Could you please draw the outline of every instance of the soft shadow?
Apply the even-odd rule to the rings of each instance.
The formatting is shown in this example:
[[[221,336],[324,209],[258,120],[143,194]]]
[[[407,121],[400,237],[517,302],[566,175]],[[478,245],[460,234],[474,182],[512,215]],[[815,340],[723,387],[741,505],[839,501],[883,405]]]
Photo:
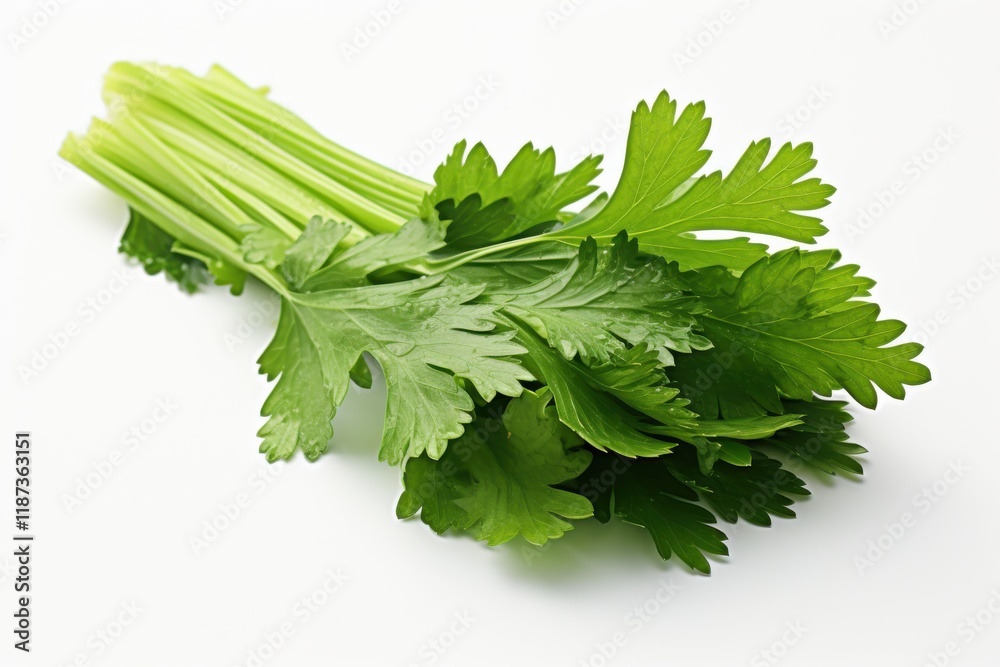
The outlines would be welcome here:
[[[690,573],[695,572],[675,559],[664,561],[658,555],[651,539],[645,530],[614,519],[607,524],[602,524],[595,519],[574,522],[574,528],[559,539],[549,541],[542,547],[534,546],[519,538],[498,547],[501,562],[511,574],[521,578],[530,578],[555,587],[574,586],[598,576],[605,579],[617,572],[626,573],[641,569],[652,574],[669,572]]]
[[[384,377],[377,363],[366,355],[373,379],[373,383],[371,389],[365,389],[352,383],[344,401],[338,409],[333,422],[334,436],[329,445],[329,454],[354,458],[362,458],[370,462],[376,462],[385,418],[386,392]]]
[[[124,231],[129,215],[128,208],[120,197],[110,191],[91,182],[95,186],[92,190],[88,189],[86,193],[74,198],[74,206],[81,214],[81,218],[98,220],[100,224],[106,225],[109,230],[117,230],[119,234]]]

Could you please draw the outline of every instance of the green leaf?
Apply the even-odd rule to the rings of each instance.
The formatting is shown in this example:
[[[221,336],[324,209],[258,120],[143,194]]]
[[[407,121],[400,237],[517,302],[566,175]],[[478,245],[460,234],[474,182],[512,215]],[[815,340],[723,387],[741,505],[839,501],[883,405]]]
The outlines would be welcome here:
[[[550,278],[554,274],[566,268],[567,264],[577,256],[580,248],[552,241],[547,243],[538,243],[492,252],[483,259],[472,261],[450,271],[448,274],[469,283],[483,285],[485,293],[502,292],[514,289],[520,289]]]
[[[747,417],[716,420],[702,420],[679,427],[655,427],[653,432],[661,432],[666,435],[673,435],[680,438],[695,437],[717,437],[736,438],[746,440],[755,440],[769,437],[776,432],[802,423],[800,419],[801,415],[793,414],[773,415],[775,416],[758,415]]]
[[[426,221],[419,219],[410,220],[394,232],[369,236],[352,245],[346,244],[353,227],[346,223],[340,223],[314,216],[308,223],[299,237],[292,243],[273,229],[256,226],[245,228],[248,232],[240,244],[247,262],[279,268],[289,287],[296,292],[310,292],[372,284],[372,274],[398,266],[412,260],[425,257],[429,253],[443,246],[446,224],[439,220]]]
[[[611,238],[624,228],[632,234],[665,200],[699,171],[709,158],[711,152],[701,149],[710,131],[711,121],[705,117],[705,103],[687,105],[678,116],[676,103],[664,90],[657,97],[651,106],[642,101],[633,113],[627,141],[625,162],[618,186],[607,205],[594,217],[582,224],[592,231],[585,233],[598,237]]]
[[[425,220],[438,216],[451,222],[447,231],[447,243],[454,248],[475,248],[514,237],[542,223],[553,221],[564,207],[591,194],[597,188],[590,183],[600,172],[601,157],[588,157],[570,170],[559,174],[555,173],[555,155],[552,148],[540,152],[529,143],[518,152],[503,171],[499,173],[495,162],[481,143],[474,145],[466,156],[466,145],[464,141],[458,144],[450,156],[435,172],[435,187],[426,197],[421,208],[421,215]]]
[[[119,251],[137,260],[147,274],[152,275],[162,272],[185,292],[193,293],[208,281],[207,267],[201,260],[172,251],[176,240],[134,209],[130,208],[130,218],[120,242]]]
[[[377,272],[391,269],[415,259],[422,258],[433,251],[444,246],[446,224],[439,220],[429,220],[414,219],[407,222],[395,233],[374,235],[364,239],[353,246],[336,252],[326,264],[315,270],[303,281],[302,290],[315,291],[370,283],[369,277]]]
[[[362,355],[357,361],[350,371],[350,380],[360,387],[366,389],[370,389],[373,384],[373,377],[369,366],[365,358]]]
[[[644,423],[642,429],[651,433],[665,424],[680,428],[694,426],[697,415],[687,409],[688,400],[678,399],[679,389],[667,385],[668,379],[661,366],[661,361],[655,349],[643,347],[634,347],[615,354],[602,364],[586,368],[582,373],[587,385],[617,399],[630,408],[655,420],[656,424]]]
[[[208,271],[212,276],[216,285],[229,286],[231,294],[236,295],[242,294],[248,275],[244,269],[218,257],[214,257],[184,245],[177,240],[172,247],[175,254],[181,255],[200,262],[207,267]]]
[[[264,439],[260,449],[272,460],[289,457],[299,448],[312,460],[324,453],[333,431],[330,422],[344,398],[352,375],[359,384],[370,384],[370,379],[359,364],[366,351],[381,365],[388,388],[386,420],[379,457],[394,465],[426,451],[433,458],[440,458],[448,441],[461,435],[475,405],[462,380],[487,401],[499,393],[513,397],[521,392],[520,381],[534,379],[514,358],[524,349],[511,342],[513,331],[495,331],[498,317],[492,305],[471,303],[480,295],[479,287],[445,282],[443,276],[379,285],[364,285],[368,275],[383,262],[375,247],[363,252],[336,252],[341,226],[314,220],[291,248],[280,268],[296,283],[309,285],[316,274],[335,267],[341,281],[362,286],[303,293],[291,292],[282,299],[281,313],[274,339],[260,358],[261,371],[270,379],[281,375],[261,414],[270,417],[259,433]]]
[[[703,420],[687,408],[688,401],[680,397],[678,388],[670,386],[654,350],[641,347],[630,348],[610,355],[607,362],[591,367],[576,359],[568,359],[549,346],[528,326],[515,320],[509,324],[517,330],[515,341],[526,349],[528,354],[523,361],[530,371],[551,389],[561,420],[599,450],[610,450],[629,457],[654,457],[671,451],[682,441],[705,450],[707,468],[720,453],[721,446],[708,441],[717,437],[752,439],[766,438],[778,431],[800,423],[796,414],[771,416],[758,415],[732,420]]]
[[[578,360],[569,360],[552,348],[528,326],[511,320],[510,325],[518,331],[514,341],[528,350],[523,361],[532,374],[550,388],[561,421],[598,449],[614,451],[629,457],[640,456],[657,456],[669,451],[678,444],[646,433],[651,421],[607,391],[610,386],[621,386],[619,396],[666,416],[679,409],[678,418],[689,418],[695,416],[683,409],[683,404],[669,405],[678,392],[646,378],[652,372],[646,367],[612,373],[605,369],[598,369],[604,376],[594,376],[594,371]],[[632,363],[626,358],[620,361],[616,359],[609,363]],[[602,378],[607,384],[601,385],[598,378]],[[650,358],[655,362],[655,354]]]
[[[802,424],[781,432],[766,440],[766,444],[775,446],[783,453],[821,471],[831,474],[844,473],[856,475],[864,474],[862,465],[854,458],[867,452],[865,448],[849,441],[845,425],[853,419],[845,409],[847,402],[815,399],[808,401],[783,401],[786,409],[801,414]]]
[[[620,354],[630,345],[656,350],[661,364],[673,363],[672,351],[687,353],[694,349],[707,349],[712,343],[692,331],[696,321],[692,313],[701,312],[698,302],[682,293],[682,285],[661,258],[640,254],[637,242],[621,232],[609,247],[599,248],[594,239],[587,239],[580,246],[579,253],[560,270],[529,285],[516,285],[506,288],[497,284],[489,286],[486,295],[491,303],[502,304],[505,312],[528,325],[568,359],[578,356],[588,365],[606,363],[612,353]],[[463,275],[460,268],[455,275]]]
[[[724,441],[728,441],[727,454],[733,457],[733,451],[737,451],[737,465],[746,465],[739,459],[742,453],[736,449],[734,438],[745,440],[759,440],[773,436],[777,432],[802,423],[799,419],[801,415],[792,414],[771,416],[765,415],[719,420],[701,420],[650,426],[646,428],[647,432],[677,439],[695,446],[700,467],[705,474],[712,470],[716,461],[723,456]]]
[[[783,145],[768,162],[770,140],[753,142],[726,178],[719,171],[689,181],[707,161],[710,152],[701,149],[710,128],[702,103],[689,105],[678,115],[676,102],[663,92],[650,107],[642,102],[633,114],[622,177],[608,205],[591,219],[547,233],[545,237],[575,243],[591,235],[600,241],[610,239],[622,230],[639,239],[644,251],[664,256],[686,270],[717,265],[742,270],[766,254],[766,246],[751,243],[745,238],[703,240],[695,237],[694,232],[722,230],[764,234],[808,243],[827,231],[818,219],[798,213],[826,206],[835,189],[815,179],[801,179],[815,167],[811,144]]]
[[[735,523],[739,517],[756,525],[771,526],[771,516],[794,518],[796,513],[789,508],[794,502],[793,496],[805,496],[810,494],[804,487],[804,482],[782,466],[780,462],[754,450],[749,467],[739,467],[721,462],[706,474],[692,456],[677,455],[671,457],[666,463],[678,479],[696,491],[719,516],[730,523]]]
[[[302,290],[307,280],[324,266],[336,250],[338,245],[350,233],[351,225],[344,223],[339,223],[314,217],[309,222],[297,240],[289,247],[281,264],[281,272],[291,288],[295,290]],[[349,278],[355,278],[354,274],[349,274]]]
[[[873,409],[877,402],[876,385],[893,398],[904,398],[906,385],[918,385],[930,380],[929,370],[913,360],[923,348],[915,343],[887,346],[902,333],[906,325],[896,320],[879,320],[879,306],[849,298],[865,289],[871,282],[855,277],[851,271],[818,269],[816,260],[833,261],[835,257],[826,253],[818,257],[791,248],[757,262],[739,277],[720,281],[717,293],[702,295],[710,312],[700,316],[703,332],[715,345],[714,350],[679,357],[671,376],[698,413],[712,419],[720,413],[726,418],[784,411],[780,396],[807,401],[816,393],[827,396],[836,389],[846,389],[860,404]]]
[[[596,454],[594,462],[582,477],[583,484],[580,488],[594,502],[595,516],[606,521],[613,515],[626,522],[645,528],[652,538],[660,556],[666,561],[675,555],[689,566],[707,575],[711,568],[705,554],[728,555],[728,549],[724,543],[726,535],[711,524],[716,524],[716,517],[709,511],[697,504],[698,496],[693,490],[678,480],[667,463],[674,455],[652,459],[626,460],[611,454]]]
[[[744,467],[751,465],[753,451],[743,443],[738,441],[726,438],[715,438],[720,445],[719,454],[719,459],[735,466]]]
[[[770,525],[772,516],[791,518],[796,515],[789,507],[796,497],[808,495],[803,481],[781,466],[779,462],[754,450],[749,466],[737,466],[721,461],[709,472],[702,470],[696,454],[690,450],[678,450],[668,456],[650,459],[625,459],[613,454],[597,453],[590,468],[570,485],[593,502],[596,517],[605,523],[613,516],[648,529],[662,558],[668,559],[675,555],[688,565],[706,574],[711,570],[705,554],[728,555],[725,534],[713,527],[717,517],[698,503],[704,502],[727,521],[735,523],[739,517],[758,525]]]
[[[278,334],[261,359],[262,371],[272,376],[279,371],[281,376],[261,412],[270,418],[259,433],[264,439],[261,448],[271,460],[289,457],[299,448],[312,460],[324,452],[333,432],[330,422],[346,393],[350,372],[365,351],[381,365],[388,389],[386,418],[379,458],[397,466],[403,459],[425,452],[438,459],[449,440],[460,436],[474,406],[472,399],[456,379],[465,379],[488,401],[498,392],[512,397],[521,391],[519,381],[533,379],[513,358],[524,350],[510,341],[511,332],[495,332],[495,316],[490,306],[470,304],[478,292],[440,284],[440,279],[420,279],[399,283],[310,293],[283,300]]]
[[[244,254],[244,259],[249,263],[263,265],[270,269],[274,269],[285,259],[285,255],[292,243],[288,237],[273,228],[260,225],[243,225],[240,229],[247,233],[241,241],[240,246]]]
[[[510,401],[503,413],[502,424],[481,413],[462,437],[450,444],[444,455],[437,462],[426,456],[411,459],[405,464],[404,491],[397,506],[397,515],[403,518],[421,511],[421,519],[439,533],[450,529],[470,531],[476,538],[494,545],[506,542],[519,534],[536,546],[561,536],[573,527],[566,519],[581,519],[593,515],[591,504],[579,494],[553,487],[581,475],[591,462],[591,454],[579,448],[584,444],[574,433],[560,423],[550,402],[551,395],[544,388],[537,393],[526,391]]]

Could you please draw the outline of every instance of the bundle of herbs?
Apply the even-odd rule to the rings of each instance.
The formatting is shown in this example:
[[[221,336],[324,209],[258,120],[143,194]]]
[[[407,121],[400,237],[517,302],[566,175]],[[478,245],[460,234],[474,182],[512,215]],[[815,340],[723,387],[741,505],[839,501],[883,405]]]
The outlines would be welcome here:
[[[876,386],[894,399],[930,378],[915,343],[894,344],[905,324],[879,318],[879,307],[865,299],[874,283],[832,250],[785,249],[777,252],[740,234],[768,235],[808,245],[827,229],[807,213],[825,206],[835,189],[808,175],[815,167],[811,146],[753,141],[729,173],[703,173],[710,122],[701,103],[681,107],[664,92],[632,114],[624,168],[613,194],[595,193],[600,156],[557,172],[554,152],[525,145],[501,171],[483,145],[458,144],[428,185],[381,166],[321,136],[303,121],[218,66],[201,78],[179,68],[119,62],[105,79],[109,118],[66,140],[61,155],[126,200],[132,213],[119,247],[153,273],[162,272],[190,293],[213,279],[238,295],[249,276],[277,292],[282,307],[274,338],[259,359],[260,372],[276,383],[262,410],[261,450],[269,460],[321,456],[335,439],[331,422],[351,383],[370,388],[373,362],[384,374],[388,399],[378,459],[403,469],[399,517],[416,515],[437,532],[465,531],[493,545],[521,536],[535,545],[563,535],[575,520],[617,518],[647,529],[660,555],[708,573],[708,554],[728,554],[715,518],[769,525],[772,516],[793,517],[792,502],[808,492],[795,471],[806,465],[828,474],[860,474],[862,447],[849,441],[847,402],[828,398],[841,389],[866,409],[877,406]]]

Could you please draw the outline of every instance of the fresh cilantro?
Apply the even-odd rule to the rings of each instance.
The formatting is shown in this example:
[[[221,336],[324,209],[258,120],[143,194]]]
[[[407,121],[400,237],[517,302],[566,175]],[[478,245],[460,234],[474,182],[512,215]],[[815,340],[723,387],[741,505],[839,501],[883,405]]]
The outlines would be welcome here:
[[[568,172],[556,174],[555,169],[555,154],[552,148],[540,152],[529,143],[518,152],[503,171],[499,173],[495,162],[481,143],[473,146],[466,156],[466,142],[459,142],[454,151],[435,173],[435,187],[428,193],[421,206],[421,215],[428,220],[436,214],[449,221],[447,239],[450,245],[457,248],[479,247],[512,238],[540,224],[556,221],[565,207],[578,201],[597,190],[591,183],[600,172],[601,157],[588,157]]]
[[[310,292],[287,291],[283,296],[277,333],[260,360],[261,372],[271,378],[281,375],[261,412],[269,418],[258,434],[264,439],[260,449],[271,460],[290,457],[299,448],[312,460],[321,456],[332,436],[331,421],[347,390],[351,373],[364,352],[369,352],[382,368],[389,386],[384,433],[378,457],[394,465],[425,452],[439,459],[449,440],[460,437],[475,405],[462,384],[467,382],[487,401],[499,393],[512,397],[522,392],[520,383],[533,377],[512,358],[524,351],[510,340],[514,332],[494,331],[498,319],[491,306],[471,303],[480,293],[476,287],[445,283],[443,277],[421,278],[381,285],[367,285]],[[358,260],[366,254],[349,249],[339,253],[330,240],[343,238],[338,225],[316,219],[308,225],[279,266],[291,285],[304,285],[328,267],[337,267],[344,281],[363,282],[379,265]],[[405,227],[396,234],[408,234]]]
[[[137,260],[147,274],[154,275],[162,272],[185,292],[194,293],[208,281],[208,270],[204,263],[189,256],[174,252],[175,239],[148,220],[134,209],[130,209],[130,218],[120,242],[119,251]]]
[[[774,517],[793,518],[792,503],[809,492],[794,471],[807,467],[831,474],[859,475],[864,448],[850,440],[848,403],[832,397],[841,390],[867,409],[877,406],[879,390],[894,399],[930,379],[915,343],[897,342],[905,327],[869,300],[874,283],[834,250],[769,250],[757,236],[811,244],[827,230],[811,213],[827,205],[834,189],[814,176],[813,146],[754,141],[731,169],[704,174],[710,125],[703,103],[682,106],[663,93],[633,113],[621,177],[611,195],[596,192],[601,156],[587,157],[568,170],[557,170],[555,152],[525,144],[502,170],[483,145],[460,142],[427,184],[387,169],[336,144],[218,66],[201,78],[177,68],[118,63],[106,78],[106,97],[120,107],[110,121],[96,121],[86,136],[69,136],[60,153],[127,201],[132,213],[120,246],[150,273],[162,272],[190,293],[212,276],[237,294],[250,276],[278,293],[282,306],[275,336],[259,358],[260,370],[274,386],[262,409],[261,449],[271,461],[302,452],[310,461],[325,453],[350,382],[370,388],[374,362],[386,377],[387,397],[379,459],[402,468],[404,488],[396,509],[400,518],[417,515],[436,532],[463,531],[494,546],[519,536],[536,545],[561,536],[582,518],[619,519],[646,529],[658,553],[703,572],[729,551],[716,519],[770,525]]]
[[[922,348],[914,342],[888,346],[904,332],[905,324],[894,320],[879,320],[879,306],[852,298],[871,283],[855,277],[853,267],[846,271],[830,268],[836,257],[828,253],[807,253],[791,248],[759,260],[738,278],[719,275],[716,294],[704,294],[702,300],[709,312],[701,317],[702,331],[714,344],[713,350],[679,359],[673,378],[693,400],[693,409],[711,418],[721,412],[725,417],[783,410],[781,397],[808,400],[815,394],[827,396],[836,389],[846,389],[860,404],[873,409],[878,401],[874,384],[894,398],[904,398],[904,386],[924,383],[930,378],[925,367],[913,360]]]
[[[692,180],[711,154],[703,148],[710,126],[703,103],[689,105],[678,114],[676,101],[663,92],[650,107],[641,103],[633,115],[628,141],[626,163],[619,183],[607,205],[591,219],[549,233],[549,238],[577,242],[584,238],[609,239],[624,229],[640,242],[646,252],[662,255],[688,269],[715,265],[742,270],[766,254],[766,247],[741,238],[722,240],[701,240],[692,235],[697,231],[718,230],[765,234],[807,243],[827,232],[818,219],[797,213],[826,206],[835,189],[815,179],[800,180],[815,167],[810,144],[782,146],[769,161],[770,141],[753,142],[727,177],[717,172]]]
[[[671,457],[633,461],[613,455],[597,455],[593,464],[582,476],[583,485],[580,490],[593,501],[597,518],[606,523],[614,515],[626,522],[647,529],[661,558],[668,559],[675,555],[686,564],[703,573],[710,572],[710,565],[705,554],[728,555],[729,551],[724,542],[727,538],[723,532],[713,526],[717,521],[713,513],[698,504],[698,494],[674,475],[668,463]]]
[[[556,487],[577,477],[587,469],[592,457],[579,436],[560,422],[551,403],[551,394],[544,388],[537,393],[526,391],[509,402],[498,421],[482,409],[470,428],[452,444],[438,461],[426,456],[410,459],[405,465],[404,484],[406,488],[397,506],[397,513],[402,519],[421,511],[421,519],[439,533],[450,529],[470,531],[475,537],[493,545],[508,541],[519,534],[536,546],[561,536],[573,526],[564,519],[583,519],[594,514],[590,502],[582,496]]]

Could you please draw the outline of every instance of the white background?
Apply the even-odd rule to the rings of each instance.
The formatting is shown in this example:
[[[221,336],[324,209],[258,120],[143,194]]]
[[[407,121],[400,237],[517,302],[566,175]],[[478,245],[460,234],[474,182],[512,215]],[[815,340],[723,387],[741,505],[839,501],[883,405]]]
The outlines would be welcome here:
[[[0,15],[3,92],[0,265],[3,355],[0,433],[30,428],[34,438],[34,651],[27,657],[11,649],[13,598],[8,547],[0,548],[0,665],[244,665],[285,622],[294,632],[264,665],[768,665],[767,649],[784,665],[923,665],[953,641],[954,657],[937,656],[938,665],[994,666],[1000,651],[1000,596],[997,427],[998,185],[998,4],[908,0],[890,32],[894,0],[653,2],[617,1],[483,3],[403,0],[387,26],[349,58],[343,49],[387,2],[173,0],[169,2],[6,0]],[[711,578],[659,560],[642,530],[587,522],[541,553],[519,543],[491,549],[469,539],[436,536],[420,522],[394,519],[399,473],[375,461],[382,406],[378,392],[353,392],[335,422],[334,453],[313,464],[297,458],[274,475],[257,452],[258,410],[269,389],[253,362],[271,334],[272,313],[244,339],[239,326],[274,305],[262,288],[235,299],[219,288],[193,297],[128,265],[114,250],[126,216],[124,204],[53,157],[65,133],[103,112],[99,94],[103,70],[118,59],[157,60],[201,71],[218,61],[251,83],[273,85],[273,96],[338,141],[396,168],[409,158],[423,179],[459,138],[483,139],[503,161],[525,140],[554,145],[565,161],[591,150],[608,152],[603,184],[613,186],[625,147],[620,125],[636,102],[666,88],[683,102],[705,99],[714,119],[712,168],[726,168],[753,138],[815,142],[820,175],[840,189],[824,216],[831,230],[820,245],[837,247],[879,282],[875,295],[887,315],[910,321],[936,379],[899,402],[885,399],[877,412],[858,410],[853,433],[869,450],[863,482],[809,478],[815,496],[798,506],[799,519],[731,530],[731,558],[716,560]],[[251,500],[226,530],[196,554],[189,541],[242,493]],[[18,369],[73,323],[80,331],[27,381]],[[91,495],[70,509],[65,500],[118,450],[122,457]],[[475,94],[483,76],[497,84],[460,123],[448,109]],[[0,517],[10,512],[12,449],[3,448]],[[133,603],[139,615],[107,645],[96,632],[117,632],[116,619]],[[126,286],[97,312],[82,303],[105,297],[122,271]],[[608,661],[598,651],[619,631],[626,640]],[[144,427],[151,433],[133,449],[123,441],[123,432]],[[334,594],[320,593],[330,571],[347,579]],[[296,603],[312,594],[325,601],[306,617]],[[908,511],[916,524],[893,536],[889,527]],[[878,196],[896,181],[898,195],[880,213]],[[655,600],[664,580],[678,588],[669,603]],[[943,480],[953,463],[968,469],[953,485]],[[174,406],[153,428],[157,400]],[[645,604],[651,611],[643,621],[628,615]],[[933,504],[916,497],[938,484]],[[451,646],[437,654],[427,643],[439,639]],[[3,518],[0,541],[14,531]],[[424,142],[440,126],[444,140]],[[859,208],[877,213],[859,224]]]

